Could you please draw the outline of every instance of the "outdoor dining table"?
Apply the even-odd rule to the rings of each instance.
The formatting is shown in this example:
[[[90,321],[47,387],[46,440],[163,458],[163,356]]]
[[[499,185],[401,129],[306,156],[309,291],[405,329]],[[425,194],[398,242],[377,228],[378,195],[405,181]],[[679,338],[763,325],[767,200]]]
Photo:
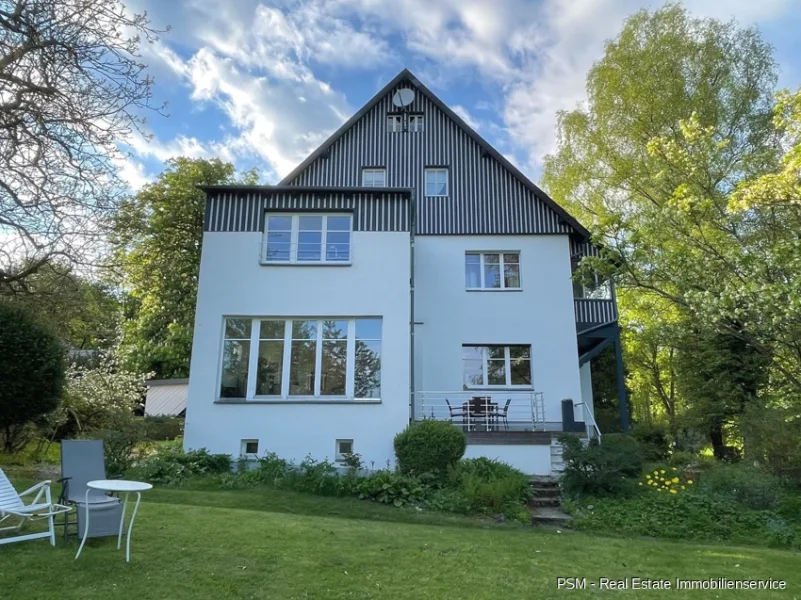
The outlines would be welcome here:
[[[499,414],[497,403],[492,401],[491,397],[476,396],[469,401],[463,403],[462,408],[468,419],[468,426],[475,426],[475,420],[484,421],[488,428],[497,426],[497,418]]]
[[[125,516],[129,493],[136,493],[136,500],[126,534],[126,562],[130,562],[130,547],[132,530],[141,498],[141,492],[152,489],[152,485],[148,483],[128,480],[95,480],[87,482],[86,503],[86,514],[84,531],[82,540],[75,558],[79,557],[86,541],[89,528],[89,516],[90,512],[89,493],[91,489],[117,493],[124,493],[125,497],[120,521],[117,550],[121,549],[121,543],[124,527]]]

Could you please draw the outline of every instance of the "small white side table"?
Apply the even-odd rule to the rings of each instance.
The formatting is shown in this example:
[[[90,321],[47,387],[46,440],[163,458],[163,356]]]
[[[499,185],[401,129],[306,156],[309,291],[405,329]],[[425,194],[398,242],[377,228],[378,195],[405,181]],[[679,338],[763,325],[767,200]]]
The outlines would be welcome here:
[[[126,562],[130,562],[130,545],[132,529],[141,498],[141,492],[152,489],[152,485],[148,483],[126,480],[95,480],[87,482],[85,524],[83,537],[77,553],[75,559],[79,557],[86,541],[89,525],[89,493],[91,489],[109,492],[124,493],[125,497],[120,522],[118,537],[118,550],[120,549],[125,517],[129,494],[133,492],[137,495],[135,506],[130,520],[126,537]]]

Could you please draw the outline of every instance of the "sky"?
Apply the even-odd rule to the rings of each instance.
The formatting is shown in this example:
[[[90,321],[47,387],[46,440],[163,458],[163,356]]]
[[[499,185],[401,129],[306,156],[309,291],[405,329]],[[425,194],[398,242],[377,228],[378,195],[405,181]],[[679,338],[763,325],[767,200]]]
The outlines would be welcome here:
[[[142,48],[143,59],[155,81],[154,100],[167,102],[166,115],[150,114],[147,129],[151,139],[133,138],[126,147],[128,158],[120,162],[121,173],[134,191],[153,179],[171,156],[218,157],[244,169],[258,166],[263,184],[275,184],[406,66],[419,79],[525,173],[537,181],[544,156],[555,149],[557,111],[575,108],[585,97],[585,74],[602,55],[604,42],[616,36],[627,16],[642,8],[658,8],[663,2],[640,0],[174,0],[133,0],[127,4],[133,11],[147,11],[155,28],[171,30]],[[780,69],[779,87],[799,88],[801,79],[801,0],[687,0],[684,5],[695,15],[737,20],[743,26],[757,25],[774,49]]]

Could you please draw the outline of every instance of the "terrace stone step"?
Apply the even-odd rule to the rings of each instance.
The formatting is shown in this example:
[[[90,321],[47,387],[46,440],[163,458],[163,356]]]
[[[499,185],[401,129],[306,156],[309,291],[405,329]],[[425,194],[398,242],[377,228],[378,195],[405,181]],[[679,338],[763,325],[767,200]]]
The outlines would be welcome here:
[[[532,525],[563,526],[571,521],[572,517],[566,513],[559,507],[542,506],[531,509],[531,519]]]
[[[529,506],[534,508],[539,507],[544,507],[549,506],[556,507],[560,506],[560,500],[558,496],[553,497],[539,497],[535,496],[529,499]]]

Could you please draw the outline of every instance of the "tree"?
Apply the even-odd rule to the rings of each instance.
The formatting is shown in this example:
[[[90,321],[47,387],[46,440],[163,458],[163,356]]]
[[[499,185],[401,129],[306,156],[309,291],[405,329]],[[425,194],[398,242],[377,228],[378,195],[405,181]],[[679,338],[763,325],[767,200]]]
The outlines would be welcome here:
[[[67,264],[54,260],[32,273],[19,283],[19,287],[25,289],[16,293],[0,294],[9,300],[25,306],[35,313],[37,319],[48,327],[75,350],[97,350],[109,348],[116,339],[120,313],[120,303],[108,285],[101,282],[88,280],[74,273]]]
[[[61,394],[64,378],[64,349],[59,339],[51,332],[36,321],[27,309],[5,302],[0,302],[0,389],[0,430],[3,436],[4,450],[9,453],[20,449],[28,440],[24,433],[30,421],[54,409],[57,405]]]
[[[137,54],[142,40],[153,41],[155,33],[145,15],[131,14],[119,0],[10,0],[0,3],[0,240],[0,287],[14,287],[53,258],[84,264],[97,252],[103,225],[126,189],[118,175],[116,161],[121,158],[117,144],[136,132],[142,132],[143,112],[156,108],[151,104],[152,82]]]
[[[683,334],[695,327],[710,336],[723,335],[740,340],[728,349],[745,354],[734,362],[747,362],[755,351],[781,374],[783,381],[801,393],[801,337],[782,334],[798,321],[798,311],[784,325],[757,313],[765,303],[797,302],[794,285],[787,286],[798,263],[783,270],[767,258],[773,251],[772,236],[787,238],[792,225],[773,212],[754,208],[739,210],[732,204],[736,191],[775,169],[781,154],[782,130],[772,124],[776,67],[770,49],[756,30],[709,19],[695,19],[675,4],[653,12],[641,11],[629,18],[618,37],[607,44],[604,57],[592,67],[587,79],[588,105],[559,115],[559,148],[545,160],[544,185],[556,200],[565,204],[595,232],[595,241],[606,249],[600,259],[586,258],[580,267],[616,277],[623,308],[620,321],[627,322],[626,297],[637,295],[640,304],[658,307],[625,335],[642,360],[633,360],[633,380],[652,395],[645,401],[670,415],[688,401],[676,395],[677,361]],[[702,372],[697,362],[709,356],[688,354],[682,368]],[[696,352],[690,344],[684,352]]]
[[[205,208],[205,193],[196,186],[204,184],[256,183],[256,172],[246,172],[240,180],[236,179],[233,165],[214,160],[179,158],[169,161],[167,168],[154,183],[146,185],[138,194],[123,203],[115,218],[113,227],[114,263],[126,292],[124,334],[120,350],[121,361],[130,371],[153,372],[160,378],[187,377],[191,350]]]

